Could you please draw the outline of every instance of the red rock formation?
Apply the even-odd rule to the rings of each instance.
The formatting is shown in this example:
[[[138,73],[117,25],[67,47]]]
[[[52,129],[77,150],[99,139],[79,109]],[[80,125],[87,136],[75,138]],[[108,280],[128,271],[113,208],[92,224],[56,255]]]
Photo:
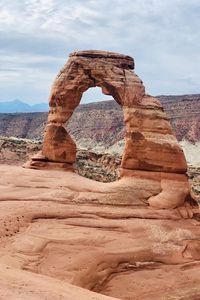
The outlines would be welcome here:
[[[65,128],[65,123],[69,120],[75,109],[79,105],[83,92],[92,87],[98,86],[102,88],[103,93],[110,95],[121,105],[124,113],[124,119],[126,130],[126,142],[121,167],[121,177],[125,176],[139,178],[147,175],[147,181],[156,181],[159,186],[158,192],[152,191],[149,195],[149,199],[148,204],[157,207],[174,207],[182,205],[189,192],[188,180],[185,174],[187,168],[185,158],[183,152],[174,136],[168,119],[164,112],[160,103],[157,99],[145,94],[145,89],[143,84],[139,77],[134,73],[134,62],[131,57],[115,53],[102,51],[79,51],[71,54],[68,61],[57,77],[53,85],[49,103],[50,109],[44,139],[42,152],[37,156],[27,165],[32,168],[58,168],[63,167],[71,170],[76,156],[76,147]]]
[[[189,196],[188,180],[185,174],[186,166],[184,156],[173,134],[167,118],[158,100],[145,94],[142,82],[132,71],[134,65],[133,60],[129,57],[113,53],[94,51],[87,51],[73,54],[55,81],[50,100],[49,122],[46,128],[42,151],[35,156],[28,167],[40,169],[47,168],[72,170],[77,148],[64,127],[80,101],[83,91],[92,86],[101,86],[104,93],[110,93],[123,108],[126,131],[126,144],[121,166],[121,177],[118,181],[107,183],[99,182],[85,178],[73,172],[22,169],[18,167],[1,165],[0,194],[0,299],[5,300],[9,299],[32,300],[51,299],[82,300],[131,299],[153,300],[186,299],[195,300],[200,298],[200,233],[199,228],[200,212]]]

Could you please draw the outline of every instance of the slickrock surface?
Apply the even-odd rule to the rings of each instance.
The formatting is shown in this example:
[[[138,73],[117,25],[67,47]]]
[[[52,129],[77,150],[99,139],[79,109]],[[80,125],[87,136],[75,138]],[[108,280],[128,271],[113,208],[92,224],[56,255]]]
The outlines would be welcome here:
[[[128,300],[133,299],[149,300],[158,299],[186,299],[195,300],[200,298],[200,212],[198,208],[193,208],[187,204],[183,207],[172,209],[152,209],[146,203],[135,201],[137,193],[142,198],[149,193],[148,182],[143,178],[134,179],[130,178],[125,178],[113,183],[99,183],[70,172],[24,169],[20,167],[1,165],[0,196],[0,299],[65,299],[74,300],[83,299],[104,300],[104,295],[94,294],[92,291],[116,298]],[[156,183],[151,181],[151,189],[157,190]],[[141,184],[145,181],[147,189],[141,191]],[[83,290],[79,287],[90,290]]]

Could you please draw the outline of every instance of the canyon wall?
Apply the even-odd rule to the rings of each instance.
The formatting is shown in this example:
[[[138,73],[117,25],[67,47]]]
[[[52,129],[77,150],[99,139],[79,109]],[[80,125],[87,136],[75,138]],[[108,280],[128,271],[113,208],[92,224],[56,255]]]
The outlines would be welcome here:
[[[67,126],[68,130],[78,144],[85,146],[90,144],[92,139],[93,143],[97,142],[109,147],[124,137],[124,125],[121,107],[116,102],[111,100],[112,101],[101,101],[88,104],[80,104],[75,111]],[[160,96],[158,97],[170,119],[170,121],[176,136],[179,141],[185,139],[193,143],[200,141],[200,94],[196,95],[168,96]],[[14,114],[0,114],[0,135],[3,136],[16,136],[15,137],[41,140],[42,136],[47,119],[47,113],[18,113]]]

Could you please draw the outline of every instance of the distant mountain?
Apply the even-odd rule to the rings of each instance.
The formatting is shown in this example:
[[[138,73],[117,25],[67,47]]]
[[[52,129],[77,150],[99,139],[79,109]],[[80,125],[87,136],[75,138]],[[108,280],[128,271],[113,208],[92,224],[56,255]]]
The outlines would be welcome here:
[[[0,113],[18,113],[37,112],[44,112],[48,111],[48,103],[40,103],[32,105],[30,105],[21,101],[17,99],[16,100],[5,102],[0,102]]]
[[[49,108],[49,107],[48,103],[37,103],[39,104],[32,105],[31,108],[31,112],[48,112]]]

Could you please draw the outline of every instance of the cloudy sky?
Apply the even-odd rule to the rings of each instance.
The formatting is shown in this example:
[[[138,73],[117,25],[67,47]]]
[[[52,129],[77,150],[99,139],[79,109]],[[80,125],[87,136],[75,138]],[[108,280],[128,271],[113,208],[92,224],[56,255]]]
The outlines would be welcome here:
[[[48,101],[49,91],[53,80],[59,70],[65,62],[70,52],[86,49],[98,49],[114,51],[130,55],[135,59],[136,67],[135,71],[144,82],[147,92],[154,95],[169,94],[200,93],[200,0],[0,0],[0,101],[12,100],[17,98],[30,103],[44,102]],[[84,101],[98,100],[105,98],[98,91],[94,90],[90,93],[85,94]]]

